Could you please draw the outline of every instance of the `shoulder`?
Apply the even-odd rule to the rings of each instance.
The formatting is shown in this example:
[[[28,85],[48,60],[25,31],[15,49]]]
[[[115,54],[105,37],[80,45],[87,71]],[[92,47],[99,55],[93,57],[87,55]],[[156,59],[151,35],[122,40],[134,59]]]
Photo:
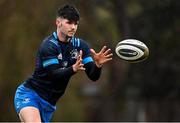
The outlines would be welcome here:
[[[78,44],[78,49],[83,51],[83,58],[86,57],[90,56],[90,47],[88,43],[86,43],[88,42],[84,40],[79,38],[73,37],[75,39],[71,40],[74,41],[77,46]]]
[[[42,42],[40,46],[41,47],[50,47],[48,46],[58,47],[58,41],[52,36],[54,35],[49,35],[51,36],[46,37]]]
[[[74,37],[72,37],[71,41],[73,45],[73,46],[78,47],[82,47],[80,48],[87,47],[88,49],[89,45],[90,44],[86,43],[88,42],[80,38]]]
[[[41,52],[46,52],[53,51],[54,49],[54,51],[58,50],[58,41],[52,36],[54,35],[49,35],[51,36],[46,37],[42,42],[40,45],[39,50]]]

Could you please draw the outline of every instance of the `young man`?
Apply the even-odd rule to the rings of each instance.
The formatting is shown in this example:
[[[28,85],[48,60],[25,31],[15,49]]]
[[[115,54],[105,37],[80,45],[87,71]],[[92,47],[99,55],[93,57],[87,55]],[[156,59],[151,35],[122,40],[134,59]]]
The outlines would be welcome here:
[[[79,20],[79,13],[74,7],[69,5],[65,5],[58,10],[58,14],[56,20],[57,30],[51,34],[51,35],[44,39],[39,48],[36,59],[36,63],[35,70],[31,77],[29,78],[22,84],[18,87],[15,95],[14,102],[15,108],[18,114],[21,121],[24,122],[47,122],[51,120],[52,115],[56,108],[56,103],[60,97],[64,94],[66,87],[71,77],[76,73],[81,70],[83,70],[91,80],[95,81],[99,79],[102,65],[108,61],[112,60],[112,55],[111,51],[104,46],[98,54],[92,49],[89,48],[85,41],[81,39],[74,37],[78,26]]]

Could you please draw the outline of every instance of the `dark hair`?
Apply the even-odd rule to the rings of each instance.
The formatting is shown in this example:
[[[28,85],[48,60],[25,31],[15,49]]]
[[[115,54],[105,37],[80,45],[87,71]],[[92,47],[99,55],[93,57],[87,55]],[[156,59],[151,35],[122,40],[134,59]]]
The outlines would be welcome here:
[[[69,20],[70,21],[75,21],[75,22],[79,21],[80,17],[79,13],[76,8],[70,5],[65,5],[61,7],[58,9],[57,17],[61,17]]]

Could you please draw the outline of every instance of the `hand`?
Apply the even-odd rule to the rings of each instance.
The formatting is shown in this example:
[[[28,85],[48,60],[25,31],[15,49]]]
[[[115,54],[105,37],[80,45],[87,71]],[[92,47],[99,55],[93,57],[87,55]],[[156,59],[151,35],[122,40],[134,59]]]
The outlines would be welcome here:
[[[83,63],[82,65],[82,50],[80,50],[80,52],[75,64],[71,67],[73,67],[73,71],[76,72],[79,70],[85,70],[84,65]]]
[[[99,66],[99,68],[102,67],[103,64],[111,60],[112,60],[113,53],[112,55],[111,50],[112,49],[108,49],[106,48],[108,47],[104,46],[103,47],[99,53],[96,53],[94,49],[90,49],[92,56],[98,68]]]

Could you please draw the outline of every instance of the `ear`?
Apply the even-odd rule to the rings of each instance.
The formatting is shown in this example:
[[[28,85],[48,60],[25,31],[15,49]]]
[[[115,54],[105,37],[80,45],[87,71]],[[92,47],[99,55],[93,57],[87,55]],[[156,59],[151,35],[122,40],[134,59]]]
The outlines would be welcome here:
[[[56,21],[56,25],[58,26],[60,22],[57,18]]]
[[[61,20],[62,19],[58,18],[56,20],[56,26],[59,27],[62,23],[61,24]]]

